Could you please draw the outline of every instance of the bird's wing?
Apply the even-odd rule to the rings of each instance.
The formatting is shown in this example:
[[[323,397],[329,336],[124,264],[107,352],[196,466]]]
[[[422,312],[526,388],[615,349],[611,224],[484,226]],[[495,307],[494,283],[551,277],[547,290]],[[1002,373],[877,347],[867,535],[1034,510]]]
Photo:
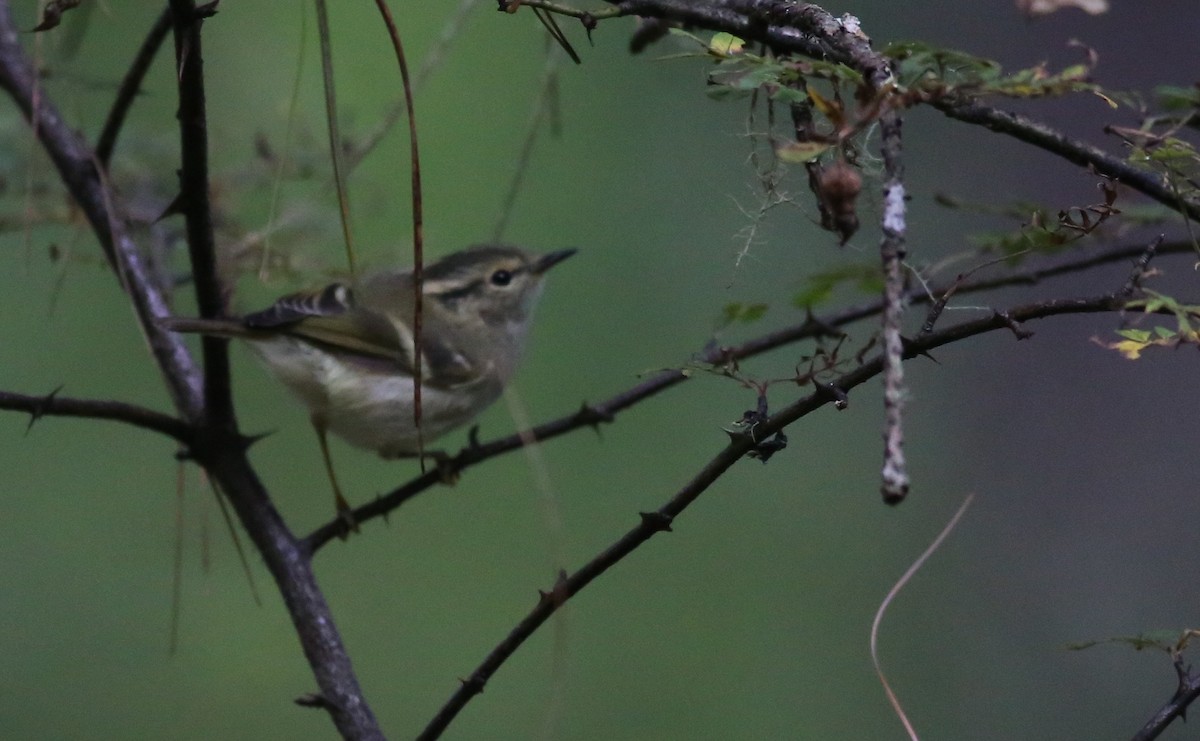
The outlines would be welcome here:
[[[335,283],[319,290],[290,294],[277,300],[271,307],[242,318],[247,329],[281,333],[316,344],[334,348],[369,361],[381,359],[395,363],[397,372],[412,374],[414,370],[412,331],[406,317],[392,318],[357,301],[354,291],[342,284]],[[427,314],[421,340],[423,360],[423,384],[436,387],[451,387],[477,379],[479,372],[475,365],[445,337],[446,333],[437,331],[438,318]]]

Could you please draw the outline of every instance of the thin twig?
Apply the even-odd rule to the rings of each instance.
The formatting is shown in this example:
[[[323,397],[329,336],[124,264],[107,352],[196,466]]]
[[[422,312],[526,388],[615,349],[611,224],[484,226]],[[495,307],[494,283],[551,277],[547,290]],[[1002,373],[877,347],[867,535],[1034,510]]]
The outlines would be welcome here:
[[[355,254],[351,224],[350,207],[346,179],[348,171],[343,160],[343,152],[336,101],[336,93],[333,73],[330,31],[327,8],[325,0],[315,0],[323,78],[323,87],[332,167],[334,175],[334,183],[339,205],[339,211],[349,272],[353,276],[357,275]]]
[[[220,283],[213,227],[209,186],[207,121],[201,37],[201,28],[204,18],[192,0],[169,0],[174,30],[179,101],[178,111],[181,157],[179,203],[184,214],[191,271],[199,312],[202,317],[218,317],[225,314],[225,295]],[[234,415],[227,339],[205,336],[202,340],[205,414],[211,422],[224,426],[234,425]]]
[[[492,234],[493,241],[500,242],[505,232],[531,160],[533,150],[544,121],[549,114],[554,103],[553,98],[557,91],[557,77],[562,58],[558,51],[558,47],[549,47],[543,68],[541,82],[534,100],[533,111],[527,124],[521,148],[500,208],[500,215]]]
[[[425,467],[424,440],[422,421],[422,397],[424,345],[422,337],[423,323],[423,202],[418,141],[412,86],[405,54],[400,36],[385,0],[376,0],[376,5],[384,20],[399,66],[409,126],[413,254],[412,280],[413,284],[413,420],[417,435],[417,455],[423,472]]]
[[[266,225],[263,230],[262,253],[259,265],[258,276],[263,283],[267,280],[270,260],[272,235],[275,230],[278,206],[286,169],[292,152],[293,136],[299,102],[303,68],[307,43],[307,16],[303,6],[300,6],[300,29],[296,65],[296,69],[291,91],[282,148],[278,154],[273,175]]]
[[[1097,173],[1116,180],[1174,210],[1184,214],[1193,220],[1200,221],[1200,201],[1180,198],[1164,175],[1136,167],[1123,159],[1069,137],[1053,128],[1022,115],[1000,110],[980,103],[945,99],[932,101],[932,105],[952,119],[983,126],[991,130],[1005,134],[1059,156],[1077,165],[1094,168]]]
[[[122,422],[135,427],[160,433],[188,446],[194,438],[194,430],[186,421],[136,405],[115,401],[81,399],[58,396],[57,390],[45,396],[33,396],[0,390],[0,409],[24,412],[31,415],[30,426],[42,417],[68,417],[98,419]]]
[[[97,141],[95,150],[97,159],[107,168],[117,139],[128,112],[141,89],[141,85],[153,61],[172,26],[171,7],[164,7],[143,42],[122,81]]]

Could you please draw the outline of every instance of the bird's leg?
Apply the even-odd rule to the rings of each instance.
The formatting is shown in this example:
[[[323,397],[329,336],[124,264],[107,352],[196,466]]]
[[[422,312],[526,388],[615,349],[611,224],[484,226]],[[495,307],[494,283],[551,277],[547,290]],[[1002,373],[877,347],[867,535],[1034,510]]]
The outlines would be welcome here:
[[[311,419],[314,430],[317,435],[325,467],[334,493],[337,516],[351,531],[358,532],[359,528],[351,507],[343,495],[338,484],[334,470],[327,440],[325,423],[319,416],[314,414]]]

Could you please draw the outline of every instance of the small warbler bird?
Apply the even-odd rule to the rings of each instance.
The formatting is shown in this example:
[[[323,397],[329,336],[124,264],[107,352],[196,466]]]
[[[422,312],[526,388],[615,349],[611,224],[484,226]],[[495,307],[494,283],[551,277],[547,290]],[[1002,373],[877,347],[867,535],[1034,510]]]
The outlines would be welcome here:
[[[329,456],[325,432],[332,431],[352,444],[392,458],[418,454],[422,445],[474,418],[498,398],[517,368],[547,270],[576,253],[570,249],[541,254],[510,246],[480,245],[444,257],[424,268],[422,283],[422,324],[420,353],[422,373],[420,434],[414,422],[414,377],[417,353],[413,328],[415,286],[412,270],[379,271],[352,284],[335,283],[318,290],[285,295],[267,309],[236,319],[171,318],[164,323],[169,330],[244,339],[270,370],[308,406],[334,490],[338,511],[345,517],[350,509],[337,484]]]

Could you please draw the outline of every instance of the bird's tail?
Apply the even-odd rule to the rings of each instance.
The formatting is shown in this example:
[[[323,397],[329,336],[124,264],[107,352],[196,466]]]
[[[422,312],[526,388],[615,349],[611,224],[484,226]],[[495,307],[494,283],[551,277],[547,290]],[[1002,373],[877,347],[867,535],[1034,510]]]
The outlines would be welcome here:
[[[247,338],[254,333],[243,325],[241,321],[234,319],[211,319],[187,317],[166,317],[158,321],[159,325],[170,331],[180,333],[197,333],[211,336],[235,338]]]

